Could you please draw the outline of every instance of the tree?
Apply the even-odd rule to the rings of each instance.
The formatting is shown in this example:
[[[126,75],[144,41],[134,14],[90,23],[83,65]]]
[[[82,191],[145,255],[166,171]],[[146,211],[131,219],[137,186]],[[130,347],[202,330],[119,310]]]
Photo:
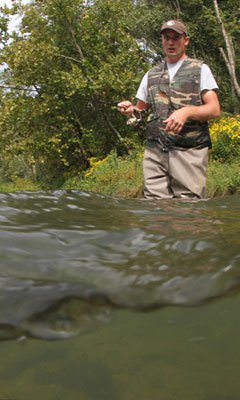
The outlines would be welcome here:
[[[225,111],[233,111],[238,91],[240,50],[239,46],[240,34],[238,27],[240,17],[239,0],[218,0],[219,19],[213,0],[109,0],[32,0],[28,5],[22,5],[20,0],[15,0],[13,9],[1,8],[0,21],[2,48],[0,54],[0,63],[8,66],[1,74],[1,80],[10,90],[0,89],[0,145],[1,164],[7,166],[15,160],[22,160],[27,172],[31,171],[35,178],[55,183],[58,178],[60,183],[68,176],[85,170],[89,163],[89,157],[94,156],[98,158],[104,157],[114,148],[120,153],[126,152],[126,143],[137,141],[137,134],[126,126],[123,118],[117,111],[116,105],[120,99],[134,99],[140,80],[145,72],[162,57],[160,30],[163,21],[174,18],[182,18],[188,26],[191,40],[188,51],[189,55],[202,59],[209,64],[219,82],[222,107]],[[22,13],[22,23],[19,31],[12,34],[8,41],[7,25],[8,17],[14,13]],[[220,47],[225,58],[219,56]],[[234,87],[234,97],[230,90]]]
[[[218,20],[221,27],[223,37],[225,42],[226,50],[225,50],[220,46],[219,50],[222,55],[227,67],[230,77],[232,86],[232,90],[240,99],[240,86],[237,79],[236,72],[236,55],[233,43],[233,41],[231,37],[228,33],[225,26],[223,19],[220,12],[218,2],[217,0],[213,0],[214,5],[217,17]],[[239,24],[239,19],[238,22]]]
[[[44,2],[36,0],[25,6],[19,5],[18,10],[23,13],[21,30],[12,37],[12,42],[5,46],[0,59],[8,64],[8,68],[3,75],[7,86],[25,89],[2,94],[2,108],[5,112],[1,114],[2,149],[9,155],[21,154],[28,164],[30,158],[38,175],[45,175],[51,179],[85,169],[88,164],[88,159],[91,155],[102,157],[114,148],[121,150],[123,146],[123,139],[129,132],[122,123],[122,118],[116,110],[116,105],[119,99],[131,96],[145,65],[139,65],[140,51],[136,41],[130,34],[128,25],[131,18],[132,2],[127,0],[123,9],[121,1],[99,0],[88,6],[84,0],[48,0]],[[3,136],[7,129],[8,139]]]

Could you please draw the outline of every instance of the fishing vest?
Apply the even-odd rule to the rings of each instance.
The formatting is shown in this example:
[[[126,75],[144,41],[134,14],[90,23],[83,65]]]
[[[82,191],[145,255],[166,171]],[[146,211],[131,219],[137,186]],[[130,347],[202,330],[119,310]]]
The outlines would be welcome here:
[[[211,147],[211,142],[209,132],[208,123],[194,120],[187,120],[179,134],[169,132],[165,132],[165,125],[163,122],[173,111],[186,106],[198,106],[202,104],[200,89],[200,80],[202,61],[186,58],[170,82],[169,77],[168,69],[165,62],[163,62],[149,71],[148,76],[148,87],[149,101],[151,109],[147,121],[147,126],[146,130],[147,136],[147,140],[156,141],[161,145],[164,151],[176,148],[178,149]]]

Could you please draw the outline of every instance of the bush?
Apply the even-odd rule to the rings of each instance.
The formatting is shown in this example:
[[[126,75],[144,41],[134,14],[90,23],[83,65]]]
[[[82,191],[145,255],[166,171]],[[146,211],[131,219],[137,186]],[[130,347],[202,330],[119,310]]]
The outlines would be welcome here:
[[[240,114],[235,116],[226,116],[214,122],[210,126],[210,133],[212,141],[211,159],[220,161],[221,162],[230,162],[234,159],[240,157]]]
[[[209,197],[221,196],[227,194],[233,194],[237,192],[240,187],[240,162],[228,163],[227,164],[214,160],[209,163],[207,183],[207,192]]]
[[[1,183],[14,182],[19,179],[34,180],[34,172],[25,160],[23,156],[19,155],[19,156],[16,155],[12,158],[7,159],[1,158],[0,163],[0,181]]]
[[[133,149],[129,156],[123,157],[118,157],[115,151],[111,152],[107,157],[101,160],[94,158],[89,158],[90,168],[81,177],[69,179],[66,181],[63,187],[65,189],[76,189],[93,192],[102,193],[109,195],[114,195],[124,197],[137,197],[142,194],[143,187],[142,168],[142,162],[143,152],[141,148]]]

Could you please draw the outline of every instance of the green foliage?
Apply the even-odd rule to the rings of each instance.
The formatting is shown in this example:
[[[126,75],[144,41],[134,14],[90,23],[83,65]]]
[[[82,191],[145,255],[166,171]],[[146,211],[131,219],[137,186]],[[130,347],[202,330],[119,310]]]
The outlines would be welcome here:
[[[223,163],[215,160],[210,162],[208,171],[207,188],[207,192],[209,197],[222,196],[229,193],[231,194],[235,193],[239,191],[240,185],[240,163],[237,159],[229,163]]]
[[[9,160],[4,160],[2,159],[0,163],[0,182],[4,183],[8,183],[10,182],[15,183],[20,179],[32,181],[34,181],[34,174],[32,169],[30,169],[23,158],[16,156],[15,156]]]
[[[1,179],[11,181],[28,177],[46,187],[61,187],[65,180],[69,181],[74,176],[82,175],[90,166],[90,158],[105,159],[112,151],[119,155],[126,154],[140,142],[137,134],[126,126],[124,118],[118,113],[116,105],[120,100],[127,99],[133,100],[140,80],[144,73],[155,61],[155,56],[161,56],[160,35],[160,27],[163,21],[170,18],[183,18],[188,25],[191,38],[189,49],[189,54],[203,59],[208,62],[215,74],[220,87],[220,97],[224,111],[231,111],[239,106],[239,102],[232,95],[229,75],[223,60],[219,55],[219,46],[224,44],[221,29],[217,22],[212,0],[114,0],[97,0],[93,1],[77,0],[33,0],[26,5],[21,4],[21,0],[15,0],[12,8],[0,7],[0,37],[1,41],[0,64],[6,63],[9,67],[2,72],[0,77],[3,84],[12,87],[10,91],[0,90],[0,157]],[[239,40],[240,36],[239,26],[240,12],[238,0],[218,0],[224,22],[235,47],[236,61],[240,60]],[[222,154],[222,160],[227,159],[236,150],[228,142],[230,138],[222,136],[214,145],[213,154]],[[19,32],[12,33],[10,42],[7,30],[7,22],[13,13],[20,13],[23,18]],[[237,78],[240,76],[239,61],[237,67]]]
[[[84,191],[101,193],[107,195],[113,195],[119,197],[143,197],[143,191],[142,163],[143,155],[143,150],[139,148],[133,151],[128,157],[118,157],[113,151],[109,156],[102,160],[98,160],[94,159],[90,160],[91,168],[83,175],[68,179],[63,186],[63,189],[76,189]],[[235,193],[240,187],[240,167],[239,158],[234,158],[231,162],[225,163],[211,159],[209,163],[207,185],[207,193],[209,197],[220,196],[230,193]]]
[[[116,152],[111,152],[105,159],[101,160],[91,159],[90,162],[91,167],[89,169],[83,176],[72,179],[67,180],[62,188],[66,189],[78,189],[84,191],[103,193],[107,195],[112,195],[120,197],[137,197],[142,195],[142,159],[143,153],[141,149],[137,148],[127,157],[117,157]]]
[[[1,47],[6,44],[9,37],[8,33],[8,29],[9,15],[11,14],[11,10],[8,7],[4,6],[5,7],[0,7],[0,39]]]
[[[240,115],[233,116],[227,115],[214,122],[210,126],[210,132],[212,141],[212,145],[211,158],[222,162],[230,162],[234,159],[240,159]]]
[[[90,167],[85,173],[75,178],[71,178],[65,182],[63,189],[77,189],[85,191],[95,192],[125,197],[133,197],[142,196],[143,192],[142,164],[143,154],[143,150],[140,146],[132,147],[132,150],[127,157],[118,157],[115,151],[103,159],[91,158],[89,161]],[[226,115],[211,124],[210,130],[213,146],[211,153],[207,184],[207,190],[210,197],[236,192],[240,186],[240,120],[238,115],[234,117],[229,115]]]
[[[0,192],[5,193],[12,193],[18,191],[36,191],[41,190],[40,186],[38,184],[34,183],[30,180],[25,179],[21,178],[18,178],[16,181],[12,182],[5,183],[0,182]]]
[[[6,62],[9,67],[2,75],[6,85],[14,87],[30,88],[35,92],[21,90],[8,93],[2,92],[1,101],[0,130],[0,138],[2,157],[9,159],[16,154],[21,156],[29,166],[34,165],[37,178],[48,184],[56,184],[56,177],[60,185],[65,177],[84,169],[88,166],[88,158],[93,155],[100,157],[107,155],[113,148],[122,148],[121,137],[128,135],[128,131],[117,110],[116,105],[119,99],[131,97],[144,70],[139,65],[140,52],[135,39],[128,33],[128,22],[132,8],[131,1],[126,1],[125,8],[120,1],[98,1],[92,6],[87,6],[85,1],[75,0],[49,0],[45,2],[36,0],[25,6],[21,6],[23,16],[21,32],[14,35],[12,42],[4,48],[1,57],[2,62]]]

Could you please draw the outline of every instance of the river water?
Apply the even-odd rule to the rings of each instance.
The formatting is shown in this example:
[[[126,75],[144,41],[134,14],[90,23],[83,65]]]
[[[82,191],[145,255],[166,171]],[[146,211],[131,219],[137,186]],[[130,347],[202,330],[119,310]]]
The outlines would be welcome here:
[[[74,191],[57,191],[53,192],[23,192],[0,195],[0,399],[98,400],[240,400],[239,368],[240,364],[240,325],[238,315],[240,304],[240,205],[238,196],[230,196],[202,201],[122,199]]]

